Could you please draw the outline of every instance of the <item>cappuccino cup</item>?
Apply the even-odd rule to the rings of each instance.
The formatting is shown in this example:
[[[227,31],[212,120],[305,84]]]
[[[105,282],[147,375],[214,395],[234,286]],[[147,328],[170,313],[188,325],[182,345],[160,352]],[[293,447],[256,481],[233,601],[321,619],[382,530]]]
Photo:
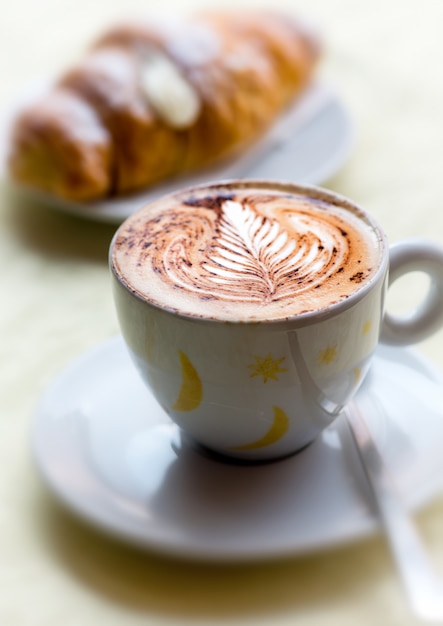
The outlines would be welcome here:
[[[379,341],[400,346],[420,341],[438,329],[443,322],[443,249],[430,241],[410,239],[389,247],[382,229],[371,216],[353,202],[326,189],[273,181],[240,180],[196,186],[159,198],[129,217],[118,229],[111,244],[110,256],[115,302],[121,330],[134,363],[153,394],[170,419],[199,444],[222,455],[255,461],[281,458],[305,447],[342,412],[365,378]],[[394,316],[384,309],[388,286],[402,275],[417,271],[427,273],[431,283],[427,294],[407,317]]]

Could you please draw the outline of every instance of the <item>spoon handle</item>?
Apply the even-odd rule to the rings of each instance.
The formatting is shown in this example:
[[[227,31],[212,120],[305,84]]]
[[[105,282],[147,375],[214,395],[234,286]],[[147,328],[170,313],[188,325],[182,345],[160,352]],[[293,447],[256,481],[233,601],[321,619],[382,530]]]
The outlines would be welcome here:
[[[410,603],[417,616],[426,621],[443,621],[443,584],[434,572],[424,547],[411,518],[406,509],[377,447],[370,433],[365,420],[357,404],[353,401],[346,412],[347,420],[358,451],[362,465],[373,493],[380,517]]]

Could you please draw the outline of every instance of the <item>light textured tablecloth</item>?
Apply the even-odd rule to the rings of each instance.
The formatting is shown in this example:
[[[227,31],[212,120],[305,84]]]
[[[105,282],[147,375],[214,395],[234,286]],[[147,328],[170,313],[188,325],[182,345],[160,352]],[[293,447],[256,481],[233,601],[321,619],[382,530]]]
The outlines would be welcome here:
[[[46,208],[19,201],[5,189],[0,189],[0,559],[0,625],[5,626],[70,626],[178,624],[334,625],[414,624],[384,540],[381,535],[323,553],[267,564],[218,566],[186,563],[139,552],[109,540],[60,510],[41,483],[31,462],[28,444],[29,425],[39,397],[60,369],[81,353],[118,332],[107,267],[107,250],[114,228],[65,216]],[[361,203],[383,223],[391,242],[412,235],[431,237],[443,244],[443,39],[441,31],[443,4],[440,0],[308,0],[273,0],[272,6],[280,5],[319,22],[326,36],[326,54],[319,73],[339,90],[357,126],[356,146],[349,162],[327,185]],[[74,58],[102,25],[121,15],[137,13],[156,4],[133,0],[10,0],[2,5],[0,21],[0,101],[3,105],[34,78],[55,72]],[[443,498],[437,498],[416,516],[419,528],[443,573]],[[443,331],[421,345],[420,350],[443,369]],[[410,289],[403,287],[396,291],[396,302],[406,302]],[[199,4],[168,1],[167,10]]]

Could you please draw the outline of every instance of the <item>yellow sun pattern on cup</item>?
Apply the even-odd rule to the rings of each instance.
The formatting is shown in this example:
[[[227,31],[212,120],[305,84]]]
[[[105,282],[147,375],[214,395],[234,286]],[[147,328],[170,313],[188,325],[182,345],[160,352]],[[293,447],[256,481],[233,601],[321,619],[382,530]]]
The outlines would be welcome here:
[[[370,331],[372,326],[372,324],[371,320],[368,320],[364,323],[362,331],[363,335],[367,335]]]
[[[174,410],[181,411],[190,411],[195,409],[200,405],[203,394],[202,382],[194,366],[184,352],[179,351],[182,378],[180,390],[176,401],[173,407]]]
[[[290,421],[284,410],[277,406],[273,406],[274,418],[271,426],[265,434],[257,440],[244,445],[233,447],[230,449],[240,451],[253,450],[271,445],[281,439],[289,429]]]
[[[330,346],[329,344],[326,348],[321,351],[319,355],[318,360],[319,365],[328,365],[332,363],[336,359],[338,355],[338,349],[337,345]]]
[[[251,378],[261,376],[263,376],[263,383],[265,383],[269,380],[278,380],[277,374],[287,372],[286,368],[281,367],[282,362],[285,360],[285,357],[274,359],[270,352],[266,357],[263,358],[258,356],[254,356],[255,362],[247,367],[253,372],[250,375]]]

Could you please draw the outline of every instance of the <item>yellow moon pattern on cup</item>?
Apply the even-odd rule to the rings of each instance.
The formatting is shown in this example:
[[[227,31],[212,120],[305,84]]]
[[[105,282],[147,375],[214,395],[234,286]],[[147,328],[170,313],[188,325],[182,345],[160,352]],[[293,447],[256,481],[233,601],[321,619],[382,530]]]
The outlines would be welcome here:
[[[267,446],[277,442],[285,435],[289,427],[289,419],[285,412],[279,406],[273,406],[274,414],[274,419],[271,427],[265,435],[256,441],[240,446],[231,447],[232,450],[241,451],[253,450]]]
[[[173,407],[174,410],[181,411],[190,411],[196,409],[201,403],[203,392],[201,380],[194,366],[184,352],[179,351],[180,362],[181,364],[182,382],[178,397]]]

